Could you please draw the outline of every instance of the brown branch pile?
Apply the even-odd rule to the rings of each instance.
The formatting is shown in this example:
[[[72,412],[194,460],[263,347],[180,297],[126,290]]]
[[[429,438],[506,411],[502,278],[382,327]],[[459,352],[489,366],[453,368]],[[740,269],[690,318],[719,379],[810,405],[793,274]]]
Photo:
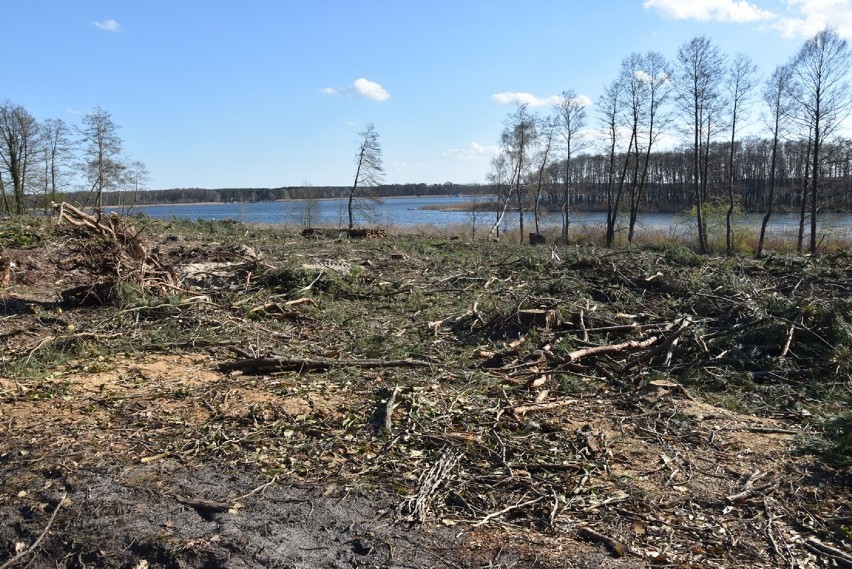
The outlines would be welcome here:
[[[175,288],[174,272],[171,267],[160,262],[157,255],[151,252],[139,232],[122,217],[116,214],[103,215],[100,211],[92,215],[64,202],[60,204],[52,204],[59,223],[70,226],[70,240],[61,252],[63,268],[70,271],[82,271],[88,278],[86,283],[63,291],[63,299],[73,304],[103,304],[114,300],[118,287],[125,284],[132,284],[142,292],[162,296]]]

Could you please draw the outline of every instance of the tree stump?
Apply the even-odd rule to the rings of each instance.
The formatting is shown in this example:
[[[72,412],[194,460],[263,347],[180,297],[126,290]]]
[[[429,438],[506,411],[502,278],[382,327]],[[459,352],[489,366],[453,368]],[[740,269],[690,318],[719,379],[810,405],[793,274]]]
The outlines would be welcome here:
[[[525,328],[540,328],[549,331],[559,324],[559,314],[557,310],[553,309],[522,309],[517,312],[519,323]]]
[[[544,235],[537,233],[529,233],[529,241],[530,245],[534,246],[539,245],[543,245],[546,243],[546,239]]]

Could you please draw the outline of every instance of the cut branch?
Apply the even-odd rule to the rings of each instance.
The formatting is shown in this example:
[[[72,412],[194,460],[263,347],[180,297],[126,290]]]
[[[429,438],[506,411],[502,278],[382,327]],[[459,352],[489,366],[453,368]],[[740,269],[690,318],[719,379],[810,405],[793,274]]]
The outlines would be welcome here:
[[[393,360],[371,359],[342,359],[320,358],[295,358],[280,356],[261,358],[250,358],[229,362],[222,362],[216,367],[223,372],[238,371],[257,374],[291,371],[301,372],[334,368],[354,367],[359,368],[422,367],[429,367],[433,365],[431,362],[412,359]]]

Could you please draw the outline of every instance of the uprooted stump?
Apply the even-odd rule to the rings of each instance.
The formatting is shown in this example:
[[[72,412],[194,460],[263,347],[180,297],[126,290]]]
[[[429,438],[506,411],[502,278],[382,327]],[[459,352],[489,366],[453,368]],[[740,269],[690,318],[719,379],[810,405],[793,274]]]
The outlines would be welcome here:
[[[150,252],[141,235],[125,218],[115,214],[103,215],[100,211],[92,215],[64,202],[60,204],[52,204],[59,223],[69,226],[70,240],[61,254],[60,263],[64,271],[81,271],[88,282],[62,292],[62,297],[69,304],[104,304],[115,298],[116,291],[121,285],[132,284],[145,291],[162,295],[175,287],[175,278],[173,270],[160,262],[156,254]]]

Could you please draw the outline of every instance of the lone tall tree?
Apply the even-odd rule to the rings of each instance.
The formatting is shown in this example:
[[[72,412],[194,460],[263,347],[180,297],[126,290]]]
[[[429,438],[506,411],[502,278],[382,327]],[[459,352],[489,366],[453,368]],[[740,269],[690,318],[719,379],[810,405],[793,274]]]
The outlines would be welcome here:
[[[84,175],[91,185],[91,190],[95,195],[95,207],[102,208],[102,193],[107,190],[120,188],[123,181],[125,166],[121,158],[122,140],[117,134],[119,126],[114,123],[110,113],[98,106],[97,108],[83,117],[83,125],[80,132],[84,146],[84,160],[82,166]]]
[[[359,132],[359,149],[355,159],[357,166],[354,182],[348,198],[348,221],[350,230],[354,228],[354,203],[359,187],[364,188],[374,187],[380,184],[384,174],[381,145],[378,140],[378,136],[373,123],[368,123],[363,131]]]
[[[811,133],[812,151],[810,156],[812,181],[810,192],[810,253],[815,255],[817,246],[817,214],[819,190],[820,167],[825,158],[824,146],[849,114],[852,103],[852,95],[849,90],[848,75],[852,61],[846,40],[841,39],[833,29],[826,28],[815,35],[804,44],[795,58],[793,66],[793,78],[805,128]]]

